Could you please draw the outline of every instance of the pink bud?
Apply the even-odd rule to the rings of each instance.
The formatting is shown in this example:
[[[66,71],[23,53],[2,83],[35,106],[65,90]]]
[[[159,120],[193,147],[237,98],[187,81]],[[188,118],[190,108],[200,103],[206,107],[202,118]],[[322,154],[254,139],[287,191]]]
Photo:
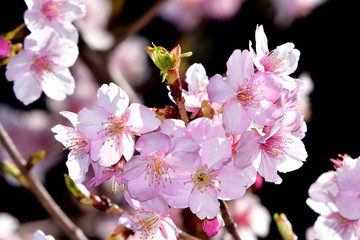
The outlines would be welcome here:
[[[221,215],[219,213],[215,218],[208,220],[210,219],[205,218],[203,221],[203,228],[205,232],[209,237],[213,237],[213,236],[217,235],[222,226],[224,226],[224,223]]]
[[[11,43],[9,40],[4,39],[0,38],[0,58],[4,58],[9,56],[11,51],[10,47]]]
[[[257,174],[255,182],[251,187],[254,191],[259,191],[262,187],[263,181],[264,181],[263,177],[262,177],[258,174]]]

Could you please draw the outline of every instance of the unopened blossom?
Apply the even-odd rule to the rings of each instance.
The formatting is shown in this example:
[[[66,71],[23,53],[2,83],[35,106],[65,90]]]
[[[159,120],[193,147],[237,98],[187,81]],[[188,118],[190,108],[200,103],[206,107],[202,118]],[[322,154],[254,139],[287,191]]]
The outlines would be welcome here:
[[[269,51],[268,45],[268,41],[264,31],[263,25],[257,26],[255,34],[256,48],[256,54],[252,47],[252,42],[249,43],[250,54],[255,66],[260,73],[260,74],[271,73],[279,77],[284,88],[291,90],[295,87],[299,86],[303,83],[299,80],[288,76],[295,71],[298,65],[300,55],[300,51],[296,49],[294,44],[289,42],[279,46],[278,45],[276,49]]]
[[[210,237],[216,236],[222,227],[224,226],[224,222],[222,217],[220,213],[218,213],[216,217],[212,219],[207,219],[206,217],[203,221],[203,229],[206,234]]]
[[[68,68],[73,65],[78,55],[78,47],[74,42],[67,39],[62,38],[54,31],[47,30],[45,31],[37,31],[27,36],[24,41],[24,49],[11,58],[6,67],[6,77],[8,81],[14,81],[14,90],[16,97],[26,105],[31,103],[38,99],[41,95],[42,91],[50,98],[57,100],[64,100],[66,96],[74,92],[75,84],[74,79]]]
[[[242,134],[237,147],[237,155],[235,156],[234,163],[237,167],[247,166],[249,163],[253,163],[259,174],[263,177],[265,181],[270,182],[281,183],[282,180],[277,173],[277,171],[286,173],[300,168],[307,157],[307,153],[303,142],[284,127],[278,125],[273,127],[262,136],[257,130],[253,128],[252,131],[247,131]]]
[[[98,105],[93,106],[91,109],[85,108],[79,112],[79,123],[77,127],[82,134],[90,140],[90,155],[92,160],[104,167],[108,167],[118,162],[122,156],[128,161],[133,156],[135,143],[134,134],[143,134],[157,129],[160,124],[160,120],[156,118],[154,112],[140,104],[134,103],[129,106],[129,99],[126,93],[113,82],[108,85],[104,83],[98,91]]]
[[[278,82],[277,77],[273,74],[266,73],[262,74],[254,72],[253,64],[250,55],[248,51],[235,50],[227,62],[227,76],[224,80],[221,75],[217,74],[211,78],[207,89],[209,96],[211,102],[224,103],[223,110],[223,122],[227,131],[234,134],[241,134],[249,127],[252,121],[258,124],[265,125],[272,125],[282,115],[278,108],[274,103],[278,98],[282,91],[282,85]]]
[[[163,133],[157,132],[141,136],[136,143],[136,149],[140,154],[133,157],[124,167],[124,177],[127,181],[128,190],[132,198],[138,199],[140,201],[148,200],[153,198],[161,192],[171,196],[176,196],[182,193],[183,189],[183,184],[178,179],[174,178],[174,175],[180,175],[189,171],[188,166],[195,162],[197,160],[200,147],[196,142],[189,138],[177,138],[176,140],[172,141],[170,137]]]
[[[130,229],[134,231],[135,237],[132,239],[141,239],[145,240],[150,239],[169,240],[178,239],[179,233],[173,221],[169,216],[169,208],[165,200],[159,196],[146,202],[137,203],[137,205],[131,204],[137,211],[133,214],[124,214],[119,218],[119,223]]]
[[[10,54],[11,50],[10,45],[11,47],[11,42],[8,40],[1,38],[0,39],[0,59],[3,58],[8,57]]]
[[[339,191],[337,180],[337,173],[334,171],[330,171],[322,174],[309,188],[309,197],[306,202],[310,208],[311,208],[320,215],[317,219],[314,225],[313,232],[315,239],[324,240],[356,240],[360,238],[360,219],[350,219],[345,217],[339,213],[339,209],[336,201]],[[353,199],[349,198],[349,205]]]
[[[55,139],[63,144],[69,151],[68,158],[66,163],[69,173],[70,178],[77,183],[81,183],[85,180],[89,167],[90,163],[89,152],[89,140],[86,138],[75,128],[78,123],[78,115],[71,112],[64,111],[59,113],[66,118],[72,123],[73,127],[70,127],[58,124],[51,129],[55,134]]]
[[[78,40],[78,32],[76,28],[72,23],[74,21],[80,19],[84,17],[86,12],[85,6],[82,1],[74,0],[25,0],[28,10],[25,11],[24,16],[24,20],[27,27],[32,33],[39,30],[52,30],[58,32],[59,35],[72,41],[77,42]]]

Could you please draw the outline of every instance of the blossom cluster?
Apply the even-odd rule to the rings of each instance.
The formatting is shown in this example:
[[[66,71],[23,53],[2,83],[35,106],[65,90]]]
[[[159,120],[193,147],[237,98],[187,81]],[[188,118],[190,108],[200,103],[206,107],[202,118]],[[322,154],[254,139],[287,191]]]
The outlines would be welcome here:
[[[306,202],[316,213],[320,214],[315,223],[313,229],[313,239],[338,239],[355,240],[360,238],[360,201],[359,197],[360,187],[360,179],[359,175],[360,167],[360,158],[353,159],[347,155],[343,155],[341,160],[334,160],[336,171],[329,171],[321,175],[309,188],[309,197]]]
[[[75,84],[74,79],[68,68],[73,65],[78,55],[78,49],[77,45],[78,37],[78,32],[72,22],[85,16],[85,6],[81,1],[71,0],[24,0],[28,8],[24,14],[24,19],[26,26],[31,33],[24,38],[24,48],[11,58],[8,63],[6,69],[6,77],[8,81],[14,81],[14,90],[16,97],[26,105],[31,103],[40,98],[42,91],[49,97],[56,100],[64,100],[66,96],[74,92]]]
[[[220,204],[218,200],[233,200],[241,198],[249,187],[253,185],[258,174],[268,182],[281,183],[282,179],[277,173],[297,170],[306,159],[307,155],[302,139],[306,131],[306,125],[301,114],[299,92],[302,82],[289,76],[296,69],[300,53],[292,43],[286,43],[271,51],[268,50],[267,39],[262,26],[256,28],[256,52],[249,46],[250,50],[235,50],[228,60],[226,78],[218,74],[208,79],[204,67],[200,64],[194,64],[186,72],[187,91],[184,90],[185,105],[187,112],[191,113],[192,120],[187,124],[181,119],[162,119],[151,109],[137,103],[129,104],[129,98],[125,92],[114,83],[101,85],[97,93],[98,103],[90,108],[83,108],[78,114],[64,111],[60,113],[72,123],[72,127],[59,125],[52,128],[56,139],[70,150],[67,162],[70,177],[77,183],[85,182],[90,165],[95,175],[86,183],[96,186],[107,180],[112,179],[114,192],[122,190],[127,201],[137,212],[133,215],[123,215],[118,221],[145,238],[156,236],[156,239],[171,239],[178,234],[177,228],[169,217],[169,207],[178,208],[189,208],[200,220],[210,220],[216,218],[220,211]]]

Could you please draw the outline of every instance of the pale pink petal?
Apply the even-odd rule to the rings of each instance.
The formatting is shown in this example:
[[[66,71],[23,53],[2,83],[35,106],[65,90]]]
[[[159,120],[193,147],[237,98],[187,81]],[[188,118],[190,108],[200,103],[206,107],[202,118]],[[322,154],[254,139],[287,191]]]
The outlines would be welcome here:
[[[282,92],[282,86],[279,81],[279,77],[274,74],[270,72],[263,72],[259,71],[253,75],[251,79],[251,81],[259,85],[256,91],[256,94],[258,94],[265,99],[270,102],[274,103],[280,96]]]
[[[274,104],[264,99],[260,102],[260,106],[250,106],[247,111],[247,116],[253,121],[258,124],[263,125],[270,125],[270,126],[274,125],[275,121],[279,119],[283,114],[281,110]]]
[[[169,213],[169,209],[168,205],[166,201],[162,196],[159,195],[151,199],[140,203],[142,209],[154,212],[159,213],[164,216],[167,216]]]
[[[144,171],[139,177],[132,180],[128,182],[128,190],[130,194],[133,198],[137,199],[140,201],[145,201],[153,198],[158,195],[160,187],[162,187],[160,185],[156,185],[156,187],[154,184],[150,185],[150,181],[149,176],[148,176],[146,171]]]
[[[247,131],[242,134],[237,146],[236,150],[237,152],[234,158],[234,164],[238,167],[242,168],[245,167],[251,163],[259,156],[260,152],[259,144],[257,135],[252,131]]]
[[[353,159],[349,157],[345,157],[343,161],[343,169],[339,168],[337,171],[338,175],[337,179],[339,186],[340,189],[343,190],[347,191],[347,190],[360,192],[360,173],[359,175],[360,169],[360,159]]]
[[[287,140],[290,140],[290,143],[286,144],[287,149],[286,150],[286,160],[278,164],[277,169],[279,172],[284,172],[282,173],[293,171],[301,167],[306,159],[307,157],[307,153],[305,147],[305,146],[301,140],[295,137],[289,136],[288,136]]]
[[[53,73],[44,74],[43,79],[43,85],[42,87],[44,92],[48,97],[53,99],[56,100],[63,100],[65,99],[67,95],[73,94],[75,86],[75,81],[68,68],[61,67],[57,67],[53,69]]]
[[[104,84],[99,88],[97,95],[98,101],[99,106],[103,107],[109,111],[109,112],[118,117],[119,117],[124,113],[127,108],[129,104],[129,99],[127,95],[120,87],[113,83],[108,84],[110,85]]]
[[[26,72],[20,77],[15,80],[14,83],[13,89],[17,99],[18,99],[24,103],[24,105],[27,105],[39,99],[42,93],[42,86],[32,74],[31,72]]]
[[[127,162],[124,166],[123,171],[124,169],[123,178],[127,180],[132,180],[139,177],[139,176],[145,172],[147,163],[148,163],[149,159],[140,155],[136,155]]]
[[[239,169],[237,169],[232,166],[224,166],[224,167],[220,169],[217,173],[217,179],[221,181],[219,184],[219,189],[222,190],[218,192],[218,197],[219,199],[228,200],[232,200],[237,199],[241,197],[245,194],[245,188],[247,184],[247,182],[244,176]]]
[[[117,141],[117,139],[107,138],[107,139],[103,141],[103,145],[99,149],[95,149],[99,151],[97,154],[100,158],[98,162],[101,166],[108,167],[118,162],[120,159],[123,153],[123,149]],[[92,142],[90,144],[91,148],[91,152],[92,154],[94,149],[92,143]]]
[[[226,103],[223,108],[223,121],[226,131],[232,133],[236,135],[243,133],[249,126],[251,122],[251,121],[248,117],[246,112],[241,104],[241,103],[233,101],[233,102]]]
[[[177,151],[192,152],[198,152],[200,149],[200,145],[192,139],[187,137],[179,137],[175,139],[173,139],[170,151],[173,152]]]
[[[265,181],[269,182],[273,182],[279,184],[280,184],[282,180],[278,174],[277,173],[277,159],[272,158],[266,154],[263,154],[262,152],[262,156],[260,164],[258,171],[261,176],[264,177]]]
[[[246,79],[250,79],[254,71],[253,63],[251,59],[250,54],[247,50],[242,51],[237,49],[232,54],[229,58],[227,62],[227,81],[232,87],[235,91],[238,90],[241,85],[245,80]]]
[[[297,68],[300,55],[300,51],[297,49],[295,49],[295,45],[292,43],[285,43],[285,44],[278,46],[274,51],[274,55],[272,56],[276,59],[281,59],[281,65],[280,65],[278,70],[277,71],[281,73],[283,75],[288,75],[294,72]]]
[[[33,55],[26,51],[19,51],[15,56],[11,57],[7,65],[6,66],[6,70],[5,75],[8,81],[14,81],[15,79],[19,79],[24,74],[29,71],[33,60]]]
[[[263,25],[259,25],[261,26],[257,26],[257,28],[255,32],[256,50],[257,57],[260,59],[266,55],[269,51],[268,46],[268,41],[264,31]]]
[[[151,110],[145,106],[144,106],[140,104],[134,103],[129,106],[129,107],[126,113],[128,117],[127,126],[129,126],[131,131],[142,134],[145,133],[155,130],[159,127],[161,123],[159,119],[155,117],[155,113]]]
[[[89,155],[87,154],[80,155],[76,154],[68,154],[68,159],[66,163],[69,173],[69,177],[77,183],[82,183],[85,181],[86,177],[86,173],[88,172],[89,162]]]
[[[195,171],[200,164],[200,160],[199,155],[197,152],[191,152],[177,151],[179,152],[174,152],[167,156],[166,158],[166,162],[171,168],[175,170],[175,172],[171,171],[169,173],[170,175],[175,177],[177,179],[184,179],[190,176],[191,173]]]
[[[70,121],[75,128],[78,123],[78,114],[68,111],[60,111],[59,113]]]
[[[189,206],[189,196],[191,193],[192,189],[192,185],[190,184],[185,184],[183,193],[178,196],[169,196],[165,195],[165,197],[169,205],[176,208],[185,208]]]
[[[351,191],[340,191],[337,196],[336,199],[336,204],[339,209],[339,213],[344,217],[348,219],[355,220],[359,219],[360,217],[360,203],[359,192]]]
[[[143,155],[147,155],[162,154],[167,153],[169,149],[171,144],[171,140],[170,137],[165,134],[157,132],[154,132],[154,133],[142,135],[137,141],[136,144],[136,150],[140,152]]]
[[[177,119],[164,119],[159,128],[159,131],[164,133],[168,135],[171,139],[178,137],[184,137],[186,133],[186,131],[185,122],[181,120]]]
[[[219,211],[220,204],[217,198],[217,190],[215,189],[206,189],[206,191],[202,192],[199,189],[195,188],[189,197],[189,206],[192,212],[197,215],[198,218],[202,220],[206,218],[210,219],[215,218]]]
[[[80,132],[86,137],[92,140],[95,140],[103,138],[105,136],[104,127],[101,123],[105,123],[109,121],[108,117],[112,115],[105,109],[101,107],[97,106],[94,106],[90,109],[86,108],[83,108],[78,114],[78,119],[79,123],[77,126],[78,131]]]
[[[201,151],[202,163],[207,164],[207,165],[210,169],[212,168],[216,169],[221,168],[224,163],[232,156],[231,143],[229,139],[217,137],[213,137],[203,141],[201,144]]]
[[[209,83],[207,87],[207,91],[209,96],[210,101],[218,103],[226,103],[236,95],[236,89],[233,89],[229,83],[227,81],[223,80],[222,76],[218,74],[217,74],[210,78]]]
[[[121,139],[119,145],[122,150],[122,153],[127,161],[130,160],[134,153],[135,149],[135,142],[134,135],[130,132],[124,132],[121,137]]]

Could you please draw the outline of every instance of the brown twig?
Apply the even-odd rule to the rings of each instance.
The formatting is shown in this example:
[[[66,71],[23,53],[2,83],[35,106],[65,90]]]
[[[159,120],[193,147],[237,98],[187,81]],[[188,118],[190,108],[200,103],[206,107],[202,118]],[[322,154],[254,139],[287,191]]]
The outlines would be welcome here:
[[[220,208],[221,212],[225,225],[226,228],[229,233],[230,234],[231,234],[234,240],[241,240],[241,239],[237,231],[236,230],[236,224],[231,216],[230,212],[228,208],[227,204],[224,200],[220,200]]]
[[[71,240],[86,240],[88,239],[80,228],[75,225],[62,210],[53,199],[42,184],[40,182],[35,175],[32,174],[32,171],[26,168],[27,162],[21,155],[6,131],[0,122],[0,141],[3,146],[6,150],[16,165],[17,165],[21,172],[25,177],[28,184],[28,188],[35,196],[49,214],[62,228]]]

